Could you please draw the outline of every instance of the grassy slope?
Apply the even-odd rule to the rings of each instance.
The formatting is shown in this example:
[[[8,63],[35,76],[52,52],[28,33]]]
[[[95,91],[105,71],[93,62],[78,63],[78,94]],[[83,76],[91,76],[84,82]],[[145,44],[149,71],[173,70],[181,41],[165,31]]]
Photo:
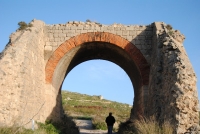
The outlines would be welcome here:
[[[63,89],[62,93],[63,107],[67,115],[72,117],[74,118],[78,117],[79,118],[89,118],[101,117],[103,121],[106,117],[107,117],[109,112],[112,112],[114,117],[116,118],[117,122],[123,122],[127,120],[130,116],[131,107],[127,104],[119,103],[120,102],[115,102],[103,99],[101,101],[100,97],[96,96],[91,96],[83,94],[73,92],[65,91]]]

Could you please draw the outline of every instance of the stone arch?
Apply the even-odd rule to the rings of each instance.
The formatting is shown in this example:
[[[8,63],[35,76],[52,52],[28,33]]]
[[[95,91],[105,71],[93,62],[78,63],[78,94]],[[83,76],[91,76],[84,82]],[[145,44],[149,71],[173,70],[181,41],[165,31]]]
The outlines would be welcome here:
[[[146,60],[138,48],[136,47],[130,42],[120,36],[105,32],[90,32],[88,33],[84,33],[77,36],[71,38],[60,45],[53,53],[47,62],[45,69],[46,77],[46,83],[51,85],[56,89],[60,89],[62,83],[65,77],[70,70],[78,64],[87,60],[94,59],[103,59],[108,60],[117,64],[127,73],[131,80],[134,88],[135,97],[134,98],[134,107],[132,111],[133,119],[137,115],[143,115],[144,109],[144,99],[143,95],[144,95],[143,90],[144,86],[148,85],[149,79],[149,70],[150,72],[149,66]],[[102,53],[93,55],[89,54],[88,58],[79,58],[84,56],[85,54],[90,52],[90,47],[98,47],[98,49]],[[118,55],[117,61],[113,58],[104,57],[102,52],[108,50],[111,55]],[[59,68],[66,68],[59,71],[58,72]],[[66,60],[68,60],[67,65],[66,64]],[[69,59],[70,56],[73,59]],[[62,66],[66,66],[68,67],[60,67]]]
[[[87,33],[81,34],[77,36],[71,38],[63,43],[57,48],[49,59],[46,65],[45,69],[46,77],[46,82],[51,84],[53,75],[56,66],[62,57],[71,49],[77,46],[87,42],[92,42],[96,41],[105,42],[109,43],[114,44],[125,50],[131,57],[137,66],[139,70],[142,77],[142,85],[147,85],[149,81],[149,66],[146,60],[140,51],[140,50],[135,47],[132,43],[121,37],[120,36],[105,32],[90,32],[92,33]]]

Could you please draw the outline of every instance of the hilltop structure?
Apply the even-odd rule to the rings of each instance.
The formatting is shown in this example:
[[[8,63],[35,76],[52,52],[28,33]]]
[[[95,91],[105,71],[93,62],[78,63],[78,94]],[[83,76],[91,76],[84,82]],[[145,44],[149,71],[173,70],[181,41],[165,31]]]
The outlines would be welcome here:
[[[198,127],[199,122],[198,107],[198,100],[196,84],[196,77],[193,69],[183,45],[184,36],[179,31],[173,30],[171,26],[161,22],[155,22],[149,25],[126,25],[118,24],[108,25],[92,22],[83,22],[73,21],[63,24],[48,25],[39,20],[34,20],[30,23],[32,27],[28,27],[24,30],[18,30],[10,35],[10,40],[5,49],[0,55],[0,126],[9,126],[14,124],[19,125],[26,125],[26,127],[31,127],[30,120],[34,120],[39,122],[43,122],[48,119],[55,121],[61,120],[63,113],[61,98],[61,90],[62,83],[67,74],[76,66],[82,62],[94,59],[104,59],[115,63],[121,67],[127,73],[130,78],[134,88],[134,101],[131,113],[130,120],[144,116],[149,117],[154,115],[161,122],[168,119],[174,127],[175,131],[180,134],[193,130]]]

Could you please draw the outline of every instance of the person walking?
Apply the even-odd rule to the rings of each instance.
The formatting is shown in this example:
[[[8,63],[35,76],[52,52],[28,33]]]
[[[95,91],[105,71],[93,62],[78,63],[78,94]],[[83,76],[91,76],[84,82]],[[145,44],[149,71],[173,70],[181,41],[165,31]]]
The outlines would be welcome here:
[[[107,123],[108,133],[108,134],[112,134],[113,126],[115,122],[115,118],[113,117],[111,112],[110,111],[108,118],[107,116],[105,122]]]

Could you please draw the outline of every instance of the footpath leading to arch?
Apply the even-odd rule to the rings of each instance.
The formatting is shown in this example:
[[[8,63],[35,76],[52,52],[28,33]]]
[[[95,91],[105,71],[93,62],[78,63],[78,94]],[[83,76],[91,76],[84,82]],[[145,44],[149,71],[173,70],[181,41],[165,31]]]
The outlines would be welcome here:
[[[95,130],[93,129],[91,120],[75,120],[75,122],[77,126],[78,127],[79,127],[80,134],[107,134],[107,130]],[[118,133],[114,133],[112,134],[116,134]]]

